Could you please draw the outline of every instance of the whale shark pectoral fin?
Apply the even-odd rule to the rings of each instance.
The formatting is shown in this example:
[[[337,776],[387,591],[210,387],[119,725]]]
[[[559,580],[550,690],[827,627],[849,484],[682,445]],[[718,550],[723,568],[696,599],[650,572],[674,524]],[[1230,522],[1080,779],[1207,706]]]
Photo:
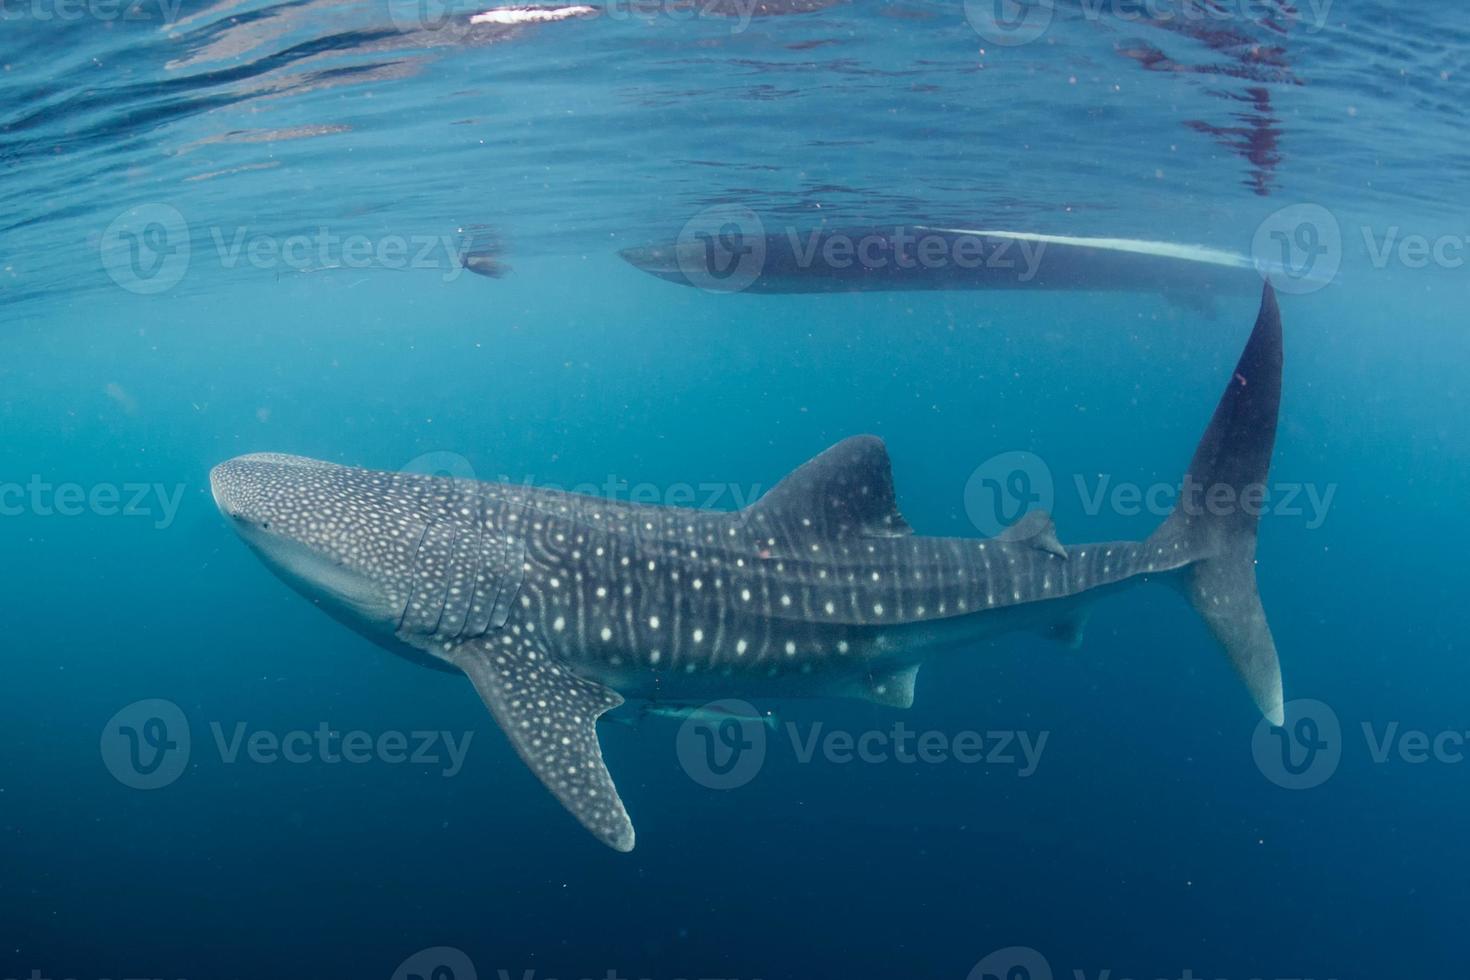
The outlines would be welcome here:
[[[906,709],[912,707],[914,699],[914,688],[919,666],[918,664],[888,673],[874,673],[867,675],[865,688],[861,691],[865,699],[878,704]]]
[[[747,510],[747,516],[759,528],[804,539],[827,540],[850,536],[907,536],[914,532],[897,508],[889,455],[881,438],[868,435],[844,439],[790,473]]]
[[[521,758],[573,816],[602,841],[622,853],[633,850],[635,831],[602,758],[595,725],[598,716],[622,704],[624,699],[613,690],[576,676],[553,660],[530,637],[522,636],[509,645],[491,638],[464,645],[453,660],[466,673]]]

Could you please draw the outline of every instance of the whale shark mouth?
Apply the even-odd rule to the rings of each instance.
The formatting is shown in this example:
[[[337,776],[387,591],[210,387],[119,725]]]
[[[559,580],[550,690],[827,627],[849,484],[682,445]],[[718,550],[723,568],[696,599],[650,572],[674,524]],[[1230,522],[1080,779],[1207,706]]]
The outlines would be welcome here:
[[[674,248],[654,245],[623,248],[618,252],[619,256],[640,270],[661,277],[682,277],[683,274]]]

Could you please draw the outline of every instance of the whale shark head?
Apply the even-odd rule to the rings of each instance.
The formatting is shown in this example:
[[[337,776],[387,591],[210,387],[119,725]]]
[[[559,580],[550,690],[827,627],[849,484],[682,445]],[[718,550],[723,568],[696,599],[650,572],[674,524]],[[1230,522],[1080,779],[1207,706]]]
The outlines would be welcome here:
[[[335,617],[375,639],[388,639],[402,620],[411,590],[412,557],[425,525],[423,479],[412,474],[376,473],[291,455],[257,454],[238,457],[216,466],[209,475],[212,492],[218,508],[229,519],[238,533],[279,577]]]
[[[619,251],[620,257],[638,269],[663,279],[680,284],[690,283],[685,269],[702,269],[706,261],[702,243],[696,241],[658,245],[627,247]]]

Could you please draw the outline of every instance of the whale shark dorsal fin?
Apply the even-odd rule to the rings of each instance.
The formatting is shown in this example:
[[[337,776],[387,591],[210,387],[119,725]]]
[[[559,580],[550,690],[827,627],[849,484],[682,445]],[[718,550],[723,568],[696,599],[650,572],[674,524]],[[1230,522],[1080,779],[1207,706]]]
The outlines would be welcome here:
[[[854,536],[902,536],[914,533],[897,508],[889,457],[884,442],[876,436],[862,435],[844,439],[790,473],[750,508],[747,514],[758,532],[780,532],[795,539],[832,539]]]
[[[602,841],[622,853],[634,849],[634,828],[602,758],[595,726],[598,716],[624,703],[621,695],[599,684],[576,676],[549,657],[530,634],[487,637],[465,645],[454,655],[454,662],[463,669],[524,762],[573,816]]]
[[[1028,512],[1015,523],[1001,533],[998,537],[1003,541],[1024,543],[1036,549],[1066,560],[1068,556],[1065,546],[1060,542],[1053,519],[1048,511],[1037,509]]]

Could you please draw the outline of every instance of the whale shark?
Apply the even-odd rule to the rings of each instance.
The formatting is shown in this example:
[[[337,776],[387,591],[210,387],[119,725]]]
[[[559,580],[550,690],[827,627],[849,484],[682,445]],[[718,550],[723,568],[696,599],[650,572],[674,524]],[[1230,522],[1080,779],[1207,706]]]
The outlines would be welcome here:
[[[998,229],[893,225],[821,228],[768,233],[732,220],[719,228],[686,232],[677,241],[624,248],[618,254],[631,265],[660,279],[713,292],[798,293],[952,290],[1016,290],[1156,293],[1178,303],[1208,311],[1217,297],[1252,293],[1280,270],[1245,255],[1209,246],[1114,237],[1093,237]]]
[[[1173,583],[1199,612],[1265,718],[1283,723],[1282,683],[1275,646],[1256,585],[1255,559],[1259,510],[1249,502],[1264,486],[1275,438],[1281,388],[1282,344],[1279,310],[1268,284],[1255,326],[1187,468],[1176,509],[1144,539],[1064,545],[1049,514],[1033,509],[1000,536],[986,539],[919,536],[900,513],[885,443],[871,434],[847,438],[800,466],[748,507],[719,511],[638,504],[553,490],[419,473],[376,471],[289,455],[251,454],[220,463],[209,475],[214,499],[235,530],[279,577],[338,619],[391,651],[465,674],[522,760],[588,832],[620,852],[634,848],[634,827],[600,752],[596,721],[628,698],[682,702],[727,698],[854,697],[902,709],[912,705],[918,669],[930,658],[960,654],[1001,633],[1039,629],[1076,643],[1089,605],[1107,595],[1151,579]]]

